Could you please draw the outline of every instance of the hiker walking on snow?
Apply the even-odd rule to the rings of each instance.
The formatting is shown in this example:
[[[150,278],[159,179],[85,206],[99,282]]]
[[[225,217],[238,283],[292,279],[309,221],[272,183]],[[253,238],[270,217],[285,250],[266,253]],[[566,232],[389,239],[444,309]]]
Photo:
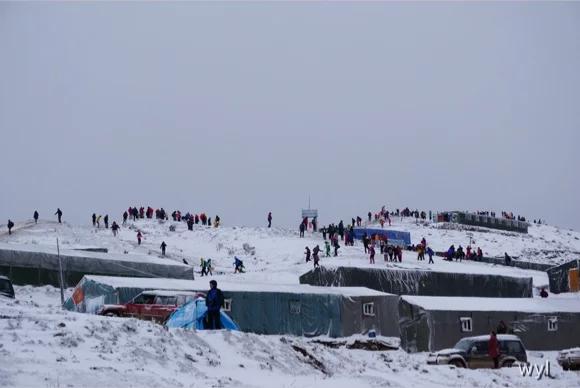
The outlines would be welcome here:
[[[224,303],[224,298],[223,294],[221,290],[217,288],[217,282],[214,280],[210,280],[210,289],[207,294],[205,302],[207,309],[207,317],[208,327],[205,329],[213,330],[217,330],[221,329],[220,310]]]
[[[92,221],[93,227],[96,226],[96,215],[94,212],[92,215]]]
[[[205,274],[206,276],[208,275],[207,266],[207,262],[203,259],[205,258],[200,258],[201,275],[199,276],[203,277]]]
[[[498,369],[499,365],[499,358],[500,352],[499,345],[497,340],[496,333],[492,330],[488,344],[488,352],[489,356],[493,359],[494,365],[494,369]]]
[[[108,229],[109,227],[109,219],[108,215],[109,214],[105,215],[104,220],[105,228]]]
[[[330,257],[331,247],[329,241],[325,241],[325,249],[326,257]]]
[[[114,220],[111,226],[112,231],[114,236],[117,236],[118,231],[120,227],[119,226]]]
[[[139,230],[137,234],[138,245],[141,245],[142,237],[143,237],[141,232]]]
[[[235,267],[234,273],[244,273],[244,266],[243,261],[238,258],[235,255],[234,259],[235,259],[234,263]]]
[[[128,214],[126,210],[123,214],[123,225],[125,225],[128,218]]]
[[[369,251],[370,257],[369,255],[370,264],[375,264],[375,259],[374,261],[375,253],[375,249],[373,245],[371,245],[369,249]]]
[[[269,212],[267,218],[268,224],[268,228],[271,228],[272,218],[272,214],[273,213]]]
[[[314,268],[318,268],[320,267],[319,262],[319,255],[320,249],[319,245],[316,245],[313,249],[312,254],[313,252],[313,260]]]
[[[310,249],[307,245],[305,248],[306,262],[309,262],[310,261],[310,257],[311,253]]]
[[[38,211],[35,210],[33,217],[35,221],[35,224],[37,224],[39,216],[39,215]]]
[[[14,226],[14,224],[9,218],[7,225],[9,233],[10,236],[12,234],[11,230]]]
[[[434,252],[429,246],[426,251],[427,255],[429,256],[429,260],[428,264],[434,264],[433,258]]]
[[[55,215],[57,215],[58,219],[58,223],[62,223],[61,220],[63,212],[62,212],[60,208],[57,208],[57,212],[56,210]]]
[[[506,251],[504,257],[505,264],[506,266],[510,266],[511,262],[511,258],[507,253]]]
[[[100,214],[96,219],[97,228],[100,228],[100,224],[101,216]]]
[[[304,236],[305,227],[304,223],[301,223],[299,227],[300,235],[301,238],[305,237]]]
[[[165,256],[166,252],[166,250],[167,244],[163,241],[160,246],[162,252],[162,256]]]

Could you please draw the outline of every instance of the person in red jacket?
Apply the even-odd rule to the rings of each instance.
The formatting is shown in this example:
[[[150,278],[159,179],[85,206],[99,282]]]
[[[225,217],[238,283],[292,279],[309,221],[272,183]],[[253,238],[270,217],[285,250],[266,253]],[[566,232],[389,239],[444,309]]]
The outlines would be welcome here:
[[[494,369],[497,369],[499,366],[499,360],[500,350],[499,345],[495,331],[491,331],[490,339],[488,345],[488,352],[489,356],[493,359],[494,365]]]

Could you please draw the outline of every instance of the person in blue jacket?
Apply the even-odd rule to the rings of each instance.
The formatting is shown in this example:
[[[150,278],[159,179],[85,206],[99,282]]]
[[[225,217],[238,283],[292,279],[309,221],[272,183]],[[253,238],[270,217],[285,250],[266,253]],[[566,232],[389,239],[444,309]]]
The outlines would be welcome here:
[[[217,288],[217,281],[213,280],[209,281],[210,289],[207,294],[205,299],[207,310],[207,325],[206,329],[210,330],[214,330],[221,329],[220,310],[224,303],[224,298],[223,294],[221,290]]]
[[[235,256],[234,258],[235,260],[234,264],[235,266],[234,273],[242,273],[246,272],[244,270],[245,268],[242,260],[241,260]]]

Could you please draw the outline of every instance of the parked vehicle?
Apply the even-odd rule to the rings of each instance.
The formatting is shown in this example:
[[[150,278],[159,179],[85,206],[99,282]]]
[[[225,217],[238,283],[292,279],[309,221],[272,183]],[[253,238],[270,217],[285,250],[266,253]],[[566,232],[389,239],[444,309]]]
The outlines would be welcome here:
[[[11,281],[8,277],[2,276],[0,276],[0,295],[3,296],[11,298],[15,298],[15,294],[13,286]]]
[[[468,337],[461,339],[452,349],[445,349],[434,353],[430,353],[427,360],[427,364],[438,365],[445,364],[474,369],[479,368],[494,368],[494,362],[488,353],[488,344],[490,339],[490,335],[483,335],[475,337]],[[517,363],[527,363],[527,357],[526,350],[518,336],[512,335],[497,335],[497,339],[500,347],[499,367],[510,367]]]
[[[557,358],[557,362],[561,365],[564,370],[569,370],[580,369],[580,348],[576,348],[566,349],[559,352]]]
[[[159,323],[163,323],[175,309],[189,301],[193,300],[201,294],[194,292],[158,290],[148,290],[141,293],[126,304],[112,305],[103,305],[98,312],[99,315],[125,317],[133,317],[145,320],[151,320]]]

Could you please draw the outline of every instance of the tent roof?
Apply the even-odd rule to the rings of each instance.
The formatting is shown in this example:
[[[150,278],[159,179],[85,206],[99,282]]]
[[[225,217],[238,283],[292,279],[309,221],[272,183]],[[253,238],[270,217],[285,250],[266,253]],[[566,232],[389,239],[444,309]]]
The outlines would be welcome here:
[[[454,311],[507,311],[536,313],[565,312],[580,313],[580,298],[576,297],[572,297],[560,298],[556,297],[540,298],[498,298],[476,297],[448,297],[426,296],[402,296],[402,299],[412,304],[417,305],[427,310]]]
[[[285,284],[249,283],[218,282],[218,287],[224,291],[268,292],[294,293],[299,294],[307,293],[312,294],[317,294],[351,296],[383,296],[392,295],[363,287],[321,287],[299,284]],[[140,278],[85,275],[84,279],[93,281],[109,285],[113,287],[124,287],[160,290],[184,290],[188,291],[209,290],[209,278],[206,280],[187,280],[160,278]]]

